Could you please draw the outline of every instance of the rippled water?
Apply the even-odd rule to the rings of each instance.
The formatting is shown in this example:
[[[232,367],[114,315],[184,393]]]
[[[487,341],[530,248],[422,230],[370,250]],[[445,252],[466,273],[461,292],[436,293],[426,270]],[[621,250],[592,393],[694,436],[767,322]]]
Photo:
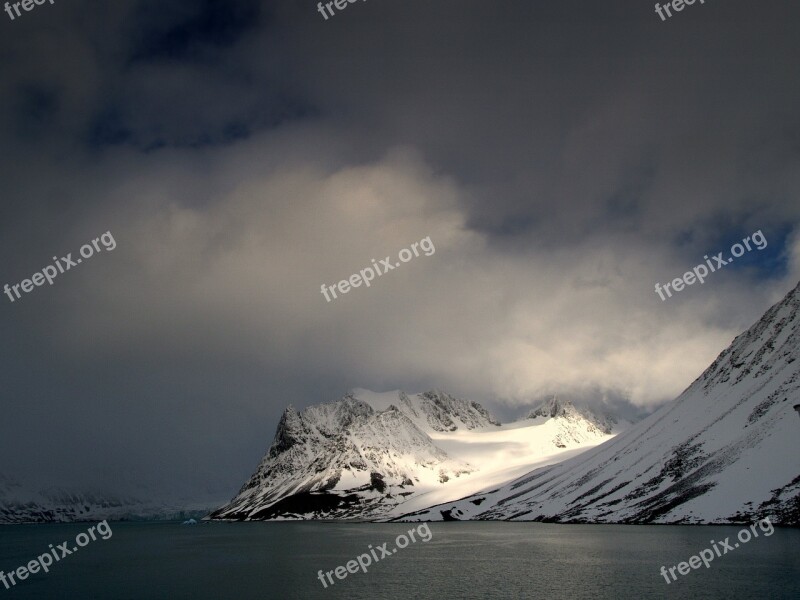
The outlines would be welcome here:
[[[424,532],[404,549],[395,548],[396,537],[416,524],[216,523],[185,526],[175,523],[115,523],[111,539],[94,541],[50,567],[49,574],[37,573],[8,590],[0,583],[0,598],[160,599],[341,598],[355,599],[462,598],[622,599],[665,598],[800,598],[800,530],[777,529],[771,537],[759,537],[670,584],[659,573],[660,567],[677,565],[716,541],[735,538],[740,527],[615,526],[561,525],[530,523],[429,523],[430,542],[423,542]],[[0,526],[0,569],[8,573],[65,540],[72,541],[91,524]],[[324,588],[317,571],[330,571],[367,552],[385,543],[390,555],[367,567],[367,572],[350,573]]]

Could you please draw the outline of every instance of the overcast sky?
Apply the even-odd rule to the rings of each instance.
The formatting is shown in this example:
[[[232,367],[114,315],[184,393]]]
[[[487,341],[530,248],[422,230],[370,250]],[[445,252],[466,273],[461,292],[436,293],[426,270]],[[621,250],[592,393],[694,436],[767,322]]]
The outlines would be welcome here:
[[[352,388],[419,391],[435,388],[484,403],[505,419],[549,394],[626,403],[648,410],[677,396],[727,345],[800,279],[800,45],[797,2],[716,0],[693,4],[663,23],[647,0],[603,1],[373,0],[355,3],[325,21],[312,0],[118,0],[101,3],[56,0],[12,20],[0,12],[0,285],[15,284],[109,230],[117,243],[14,302],[0,295],[0,472],[49,484],[225,498],[234,494],[269,445],[282,410],[337,399]],[[653,287],[668,282],[760,229],[769,243],[663,302]],[[329,303],[319,291],[429,235],[436,249]]]

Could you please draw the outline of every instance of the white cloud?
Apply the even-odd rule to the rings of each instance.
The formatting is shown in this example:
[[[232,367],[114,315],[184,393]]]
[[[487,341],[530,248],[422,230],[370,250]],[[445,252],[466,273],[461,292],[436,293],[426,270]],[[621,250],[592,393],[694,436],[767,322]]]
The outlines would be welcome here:
[[[76,327],[90,331],[91,348],[149,347],[168,356],[222,354],[309,376],[335,377],[374,389],[424,382],[473,396],[520,404],[556,391],[585,394],[609,392],[643,406],[672,399],[701,372],[738,332],[761,312],[776,288],[754,288],[747,272],[720,273],[662,303],[652,286],[688,269],[683,256],[666,255],[664,246],[636,234],[595,236],[565,247],[511,253],[491,245],[488,237],[465,228],[464,190],[448,177],[435,173],[409,149],[396,150],[375,163],[331,169],[306,161],[237,182],[233,165],[250,152],[270,155],[274,149],[263,139],[220,152],[210,186],[229,191],[210,204],[193,205],[157,191],[164,177],[179,181],[188,174],[176,167],[173,177],[159,164],[159,176],[137,178],[138,196],[149,199],[129,210],[116,235],[115,260],[86,274],[87,291],[59,327],[64,344],[74,345]],[[327,304],[319,286],[335,284],[388,255],[394,260],[398,251],[429,235],[437,253],[420,257]]]

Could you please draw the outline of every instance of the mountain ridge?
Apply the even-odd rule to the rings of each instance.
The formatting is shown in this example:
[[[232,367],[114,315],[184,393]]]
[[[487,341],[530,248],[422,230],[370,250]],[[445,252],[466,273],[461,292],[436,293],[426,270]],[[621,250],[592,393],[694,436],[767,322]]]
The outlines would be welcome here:
[[[525,520],[578,523],[742,523],[769,516],[777,524],[800,525],[800,463],[796,442],[800,426],[793,407],[800,395],[800,283],[749,328],[739,335],[679,397],[615,438],[579,456],[552,466],[540,468],[490,491],[403,515],[402,520],[478,519]]]
[[[519,455],[532,444],[523,439],[526,433],[532,433],[539,446],[527,463],[534,464],[539,459],[553,461],[560,453],[591,445],[608,436],[594,423],[577,413],[536,423],[501,425],[480,403],[456,398],[439,390],[410,395],[400,390],[380,393],[356,389],[337,401],[311,406],[299,412],[288,406],[279,422],[273,442],[252,475],[232,501],[208,515],[213,519],[249,520],[283,518],[341,518],[376,519],[385,517],[414,501],[451,490],[457,498],[459,486],[488,477],[490,482],[498,483],[496,472],[513,467],[519,468]],[[491,462],[473,451],[466,459],[464,455],[476,447],[493,447],[494,456],[505,451],[517,457],[509,462],[504,455]]]
[[[204,502],[146,501],[137,496],[75,490],[56,486],[52,486],[42,489],[25,485],[13,478],[0,474],[0,524],[58,523],[99,521],[103,520],[130,521],[155,520],[181,520],[194,517],[199,518],[208,513],[209,506],[213,506],[213,502]]]

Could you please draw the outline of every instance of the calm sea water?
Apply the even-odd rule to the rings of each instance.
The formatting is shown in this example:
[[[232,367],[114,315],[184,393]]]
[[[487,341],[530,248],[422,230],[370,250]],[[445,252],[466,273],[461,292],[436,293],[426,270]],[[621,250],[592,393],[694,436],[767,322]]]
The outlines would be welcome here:
[[[776,529],[774,535],[755,539],[669,585],[659,573],[660,566],[673,566],[710,546],[710,540],[734,539],[740,527],[608,526],[519,523],[429,523],[432,538],[427,544],[420,540],[368,567],[368,573],[349,574],[326,589],[317,577],[318,570],[328,571],[388,541],[387,550],[395,548],[395,538],[415,524],[217,523],[183,526],[177,523],[115,523],[111,539],[94,541],[51,566],[49,574],[37,573],[8,590],[0,583],[0,599],[172,599],[307,599],[312,598],[383,599],[538,598],[542,599],[749,598],[800,598],[800,530]],[[72,549],[76,536],[92,524],[0,526],[0,570],[11,571],[66,540]]]

